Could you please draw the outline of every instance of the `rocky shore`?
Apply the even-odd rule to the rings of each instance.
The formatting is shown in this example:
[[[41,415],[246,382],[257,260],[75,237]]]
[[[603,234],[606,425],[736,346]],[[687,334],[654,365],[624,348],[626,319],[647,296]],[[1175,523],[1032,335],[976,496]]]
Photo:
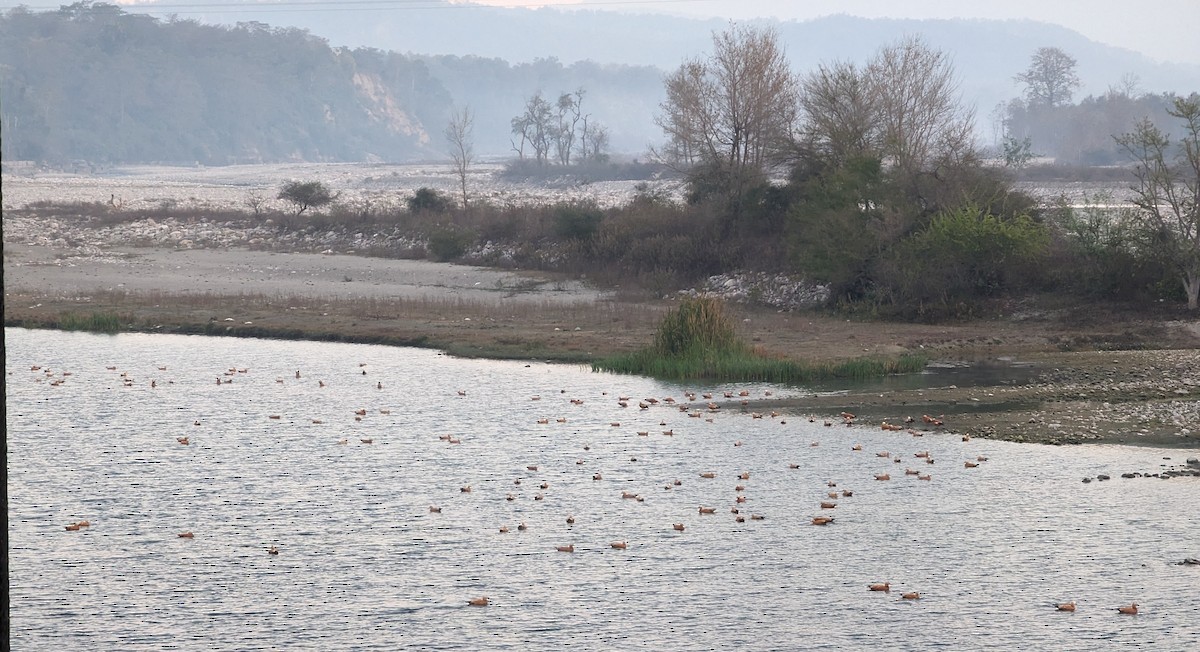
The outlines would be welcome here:
[[[933,415],[947,429],[967,436],[1049,444],[1111,443],[1200,448],[1200,350],[1152,350],[1031,354],[1025,359],[1033,365],[1033,378],[1027,382],[966,386],[948,385],[906,390],[856,391],[799,399],[797,405],[828,413],[847,411],[856,415],[856,423],[904,423],[909,417],[920,423],[922,415]]]

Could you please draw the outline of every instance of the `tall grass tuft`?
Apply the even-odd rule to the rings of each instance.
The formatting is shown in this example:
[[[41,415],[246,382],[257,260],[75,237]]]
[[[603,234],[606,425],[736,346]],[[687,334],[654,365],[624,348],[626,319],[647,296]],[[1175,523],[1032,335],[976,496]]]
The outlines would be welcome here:
[[[671,380],[705,379],[714,381],[790,383],[839,378],[860,379],[920,371],[928,361],[924,356],[905,355],[894,359],[862,358],[833,363],[812,363],[768,357],[755,351],[737,337],[733,324],[725,312],[723,303],[714,297],[688,298],[662,319],[653,346],[635,352],[606,358],[593,364],[593,370],[642,375]]]
[[[72,313],[63,314],[58,323],[58,327],[62,330],[73,331],[82,331],[111,334],[117,334],[120,330],[120,319],[117,314],[106,312],[94,312],[87,315]]]
[[[678,308],[668,313],[663,319],[656,333],[653,350],[663,357],[698,355],[704,356],[728,352],[742,352],[748,347],[737,338],[732,322],[724,311],[724,303],[714,297],[684,298]]]

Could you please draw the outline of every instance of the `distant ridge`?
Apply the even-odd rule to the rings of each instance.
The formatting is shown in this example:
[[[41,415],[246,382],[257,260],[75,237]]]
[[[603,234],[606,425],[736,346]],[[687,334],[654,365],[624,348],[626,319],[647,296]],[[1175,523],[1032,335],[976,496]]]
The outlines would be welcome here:
[[[585,59],[599,63],[655,66],[666,71],[711,48],[711,32],[725,28],[729,21],[611,11],[477,7],[469,9],[425,8],[392,13],[350,12],[343,14],[264,14],[261,18],[279,20],[281,16],[329,40],[331,45],[364,46],[425,55],[474,55],[521,62],[553,57],[567,64]],[[1200,92],[1200,65],[1157,62],[1137,52],[1096,42],[1067,27],[1029,20],[942,19],[873,19],[837,14],[806,21],[763,19],[754,22],[776,25],[795,68],[803,73],[822,62],[838,60],[865,61],[880,47],[909,34],[921,34],[928,43],[951,54],[962,80],[963,100],[975,105],[982,118],[996,105],[1019,95],[1020,90],[1012,78],[1027,67],[1032,53],[1041,46],[1058,47],[1077,59],[1081,87],[1076,97],[1102,94],[1128,73],[1136,75],[1144,92]],[[229,14],[227,20],[245,20],[254,14]],[[371,27],[363,30],[362,21],[369,15]]]

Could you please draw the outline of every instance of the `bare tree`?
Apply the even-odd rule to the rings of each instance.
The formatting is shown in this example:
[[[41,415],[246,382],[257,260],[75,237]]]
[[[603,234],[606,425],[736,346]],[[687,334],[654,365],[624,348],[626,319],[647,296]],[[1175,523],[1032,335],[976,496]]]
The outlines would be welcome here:
[[[953,65],[947,54],[930,48],[918,37],[907,37],[896,44],[882,48],[871,61],[866,69],[867,85],[875,103],[875,112],[883,156],[902,172],[911,173],[930,168],[934,162],[961,160],[972,154],[973,111],[961,105]]]
[[[606,161],[610,135],[608,128],[601,124],[590,123],[585,117],[581,134],[581,154],[585,160],[601,162]]]
[[[706,66],[701,60],[690,60],[681,65],[679,69],[665,78],[665,88],[667,99],[660,107],[663,113],[655,118],[667,137],[667,142],[659,153],[661,158],[682,168],[686,168],[699,163],[705,154],[712,154],[713,147],[706,135],[715,128],[712,123],[716,120],[709,105],[714,100],[707,95],[711,93]]]
[[[797,80],[791,71],[776,32],[768,28],[732,24],[728,30],[713,34],[714,51],[708,58],[688,60],[665,79],[667,98],[656,121],[667,136],[668,142],[662,153],[669,159],[686,165],[700,162],[723,166],[735,180],[760,175],[770,163],[774,149],[787,140],[797,116]]]
[[[557,114],[557,128],[554,139],[557,161],[562,165],[570,165],[572,154],[579,136],[579,124],[587,117],[582,114],[582,102],[585,91],[581,88],[572,93],[561,93],[556,104]]]
[[[267,199],[260,191],[254,190],[249,193],[246,198],[245,203],[247,207],[251,208],[255,216],[261,215],[263,209],[266,205]]]
[[[547,163],[550,151],[555,135],[555,113],[549,102],[544,99],[539,90],[527,100],[524,113],[511,119],[512,134],[520,141],[514,141],[514,149],[523,161],[525,157],[524,147],[528,145],[533,148],[534,160],[540,165]]]
[[[464,209],[468,206],[467,178],[469,167],[473,162],[473,126],[474,116],[469,106],[453,111],[445,131],[445,136],[450,146],[450,152],[453,162],[454,169],[459,181]]]
[[[800,101],[808,141],[834,165],[841,165],[855,157],[872,157],[882,159],[905,174],[914,174],[945,162],[959,162],[972,153],[973,112],[961,105],[953,66],[946,54],[929,48],[920,38],[911,37],[883,48],[862,69],[849,62],[823,65],[803,79]]]
[[[802,81],[800,103],[809,140],[835,164],[841,165],[851,158],[878,151],[877,103],[868,85],[866,76],[852,63],[839,63],[828,66],[822,64]]]
[[[1080,82],[1075,71],[1077,61],[1060,49],[1053,47],[1042,47],[1037,49],[1033,55],[1028,69],[1014,77],[1016,81],[1025,85],[1025,96],[1030,105],[1053,107],[1068,103],[1075,89],[1079,88]]]
[[[1118,96],[1130,99],[1136,99],[1142,95],[1140,76],[1134,73],[1127,72],[1121,76],[1119,82],[1115,85],[1110,85],[1108,91],[1108,95],[1113,96]]]
[[[1133,188],[1144,233],[1155,248],[1180,274],[1189,310],[1200,310],[1200,95],[1193,94],[1190,98],[1176,98],[1168,114],[1183,121],[1183,135],[1179,143],[1172,147],[1168,136],[1146,117],[1131,132],[1115,138],[1117,142],[1136,162],[1135,175],[1137,183]]]

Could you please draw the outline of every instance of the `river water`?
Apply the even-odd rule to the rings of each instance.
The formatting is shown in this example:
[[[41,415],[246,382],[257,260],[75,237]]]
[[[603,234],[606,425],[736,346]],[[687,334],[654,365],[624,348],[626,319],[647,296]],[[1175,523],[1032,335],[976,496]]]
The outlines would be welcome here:
[[[1200,643],[1200,568],[1175,563],[1200,554],[1200,478],[1121,479],[1122,471],[1157,472],[1199,452],[1111,446],[1057,448],[834,425],[793,413],[755,418],[722,391],[770,400],[803,390],[759,385],[707,387],[600,374],[576,366],[452,359],[432,351],[374,346],[129,334],[113,336],[5,329],[12,647],[18,650],[692,649],[699,650],[856,649],[1195,649]],[[691,417],[662,399],[684,402],[687,390],[715,392],[722,409],[710,413],[699,396]],[[1138,616],[1118,615],[1116,606],[1138,602]],[[1056,612],[1053,602],[1077,601],[1076,613]],[[887,581],[892,592],[868,592],[867,584]],[[827,527],[810,524],[821,514],[836,517]],[[466,603],[483,595],[491,601],[484,609]],[[1113,480],[1080,483],[1103,472]],[[913,455],[928,450],[934,465]],[[933,476],[921,482],[907,468]],[[91,527],[64,529],[82,519]]]

